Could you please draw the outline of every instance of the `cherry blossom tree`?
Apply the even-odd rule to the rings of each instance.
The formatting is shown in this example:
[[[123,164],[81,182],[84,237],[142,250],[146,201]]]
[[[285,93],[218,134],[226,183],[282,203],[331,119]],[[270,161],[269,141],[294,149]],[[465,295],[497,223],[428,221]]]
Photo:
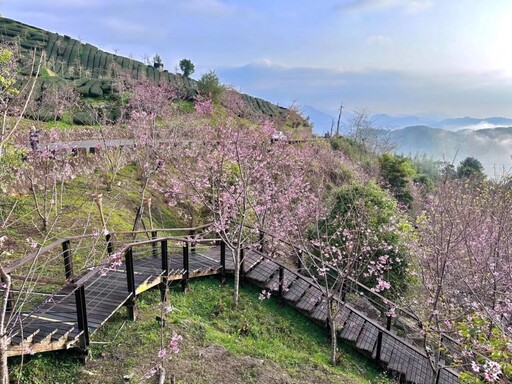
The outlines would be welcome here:
[[[130,113],[127,123],[132,135],[134,143],[134,159],[139,173],[140,191],[140,202],[134,222],[133,230],[137,231],[142,218],[145,195],[151,179],[154,174],[163,168],[170,154],[169,148],[178,136],[176,131],[169,126],[165,126],[165,122],[171,120],[172,114],[171,102],[174,98],[174,93],[171,89],[148,82],[142,82],[135,85],[129,104]]]
[[[41,66],[45,59],[45,51],[41,52],[38,58],[35,51],[34,52],[28,80],[24,81],[21,86],[17,86],[18,72],[18,56],[16,47],[5,45],[0,45],[0,112],[2,116],[0,125],[0,158],[4,155],[5,147],[10,141],[18,130],[21,121],[24,115],[34,90]]]
[[[238,304],[240,276],[240,270],[243,259],[243,249],[259,247],[259,231],[269,231],[282,233],[308,221],[309,209],[315,199],[313,192],[305,176],[307,168],[301,153],[297,148],[285,143],[273,143],[270,136],[275,131],[270,123],[256,127],[244,125],[231,116],[216,124],[205,124],[195,129],[196,139],[186,142],[176,151],[177,157],[174,162],[174,168],[168,179],[169,187],[165,192],[172,204],[189,199],[193,203],[207,208],[215,230],[225,242],[232,255],[234,266],[234,306]]]
[[[512,332],[510,328],[512,321],[512,260],[511,256],[512,244],[512,213],[510,209],[512,202],[512,195],[508,187],[500,183],[474,179],[465,180],[447,180],[438,184],[435,193],[428,197],[423,214],[419,219],[417,249],[419,274],[422,289],[417,292],[423,294],[413,302],[412,307],[422,320],[424,330],[425,348],[433,352],[433,363],[438,362],[443,345],[443,333],[449,335],[459,341],[463,339],[457,328],[462,325],[466,329],[473,319],[483,319],[487,325],[486,334],[490,335],[497,331],[509,344]],[[477,351],[486,347],[475,343],[471,348]]]

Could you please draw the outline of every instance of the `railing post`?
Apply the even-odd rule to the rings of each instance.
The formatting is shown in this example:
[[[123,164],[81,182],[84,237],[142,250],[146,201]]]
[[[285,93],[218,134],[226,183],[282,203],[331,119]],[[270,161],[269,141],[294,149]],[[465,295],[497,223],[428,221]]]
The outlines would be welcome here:
[[[221,284],[225,284],[226,268],[226,246],[225,242],[221,239],[220,246],[220,265],[221,269],[220,274],[220,280]]]
[[[114,248],[112,236],[109,232],[105,237],[106,238],[107,246],[107,252],[110,256],[114,251]]]
[[[84,285],[81,285],[75,289],[75,299],[77,315],[77,320],[78,330],[82,333],[80,337],[80,348],[83,350],[87,350],[90,343],[88,325],[86,304],[85,293],[85,289]]]
[[[391,330],[392,324],[392,317],[391,315],[387,315],[386,329],[389,331]]]
[[[244,265],[245,263],[245,251],[242,247],[242,249],[240,249],[240,274],[239,278],[240,286],[244,287],[245,277]]]
[[[158,253],[157,244],[158,243],[154,242],[152,244],[152,255],[155,259],[156,258],[158,257]],[[153,231],[151,232],[152,240],[155,240],[157,237],[157,231]]]
[[[161,256],[162,264],[161,262],[162,274],[162,280],[160,284],[161,300],[162,302],[165,301],[166,289],[167,291],[168,277],[169,272],[168,270],[169,266],[168,257],[168,245],[167,240],[162,240],[161,243]]]
[[[71,254],[70,246],[70,242],[71,241],[67,240],[66,241],[62,243],[63,256],[64,260],[65,275],[67,280],[71,280],[73,276],[73,262]]]
[[[187,292],[188,290],[189,270],[189,243],[187,242],[186,241],[183,247],[183,269],[184,271],[182,283],[182,288],[183,292]]]
[[[130,296],[126,304],[127,305],[128,313],[130,320],[136,320],[137,315],[136,300],[135,278],[134,271],[133,254],[131,246],[130,248],[126,250],[125,255],[125,260],[127,279],[127,289]]]
[[[284,304],[284,300],[283,296],[284,290],[284,270],[283,266],[279,266],[279,280],[278,295],[278,299],[281,305]]]
[[[376,357],[375,359],[377,363],[380,363],[381,361],[381,356],[383,337],[383,331],[379,331],[377,339],[376,352]]]

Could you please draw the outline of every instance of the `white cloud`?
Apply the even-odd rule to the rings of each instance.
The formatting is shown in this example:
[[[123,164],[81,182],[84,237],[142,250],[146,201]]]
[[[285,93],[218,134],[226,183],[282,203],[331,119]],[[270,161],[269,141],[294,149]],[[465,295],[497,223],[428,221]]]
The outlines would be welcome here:
[[[174,5],[178,7],[181,10],[188,12],[192,12],[196,14],[202,14],[207,15],[213,17],[224,17],[232,15],[235,9],[234,8],[219,0],[185,0],[181,1],[177,1]]]
[[[359,12],[374,11],[378,11],[395,8],[401,9],[407,13],[417,13],[433,6],[432,0],[353,0],[348,3],[343,4],[339,6],[340,9],[345,10]]]
[[[470,130],[472,131],[484,129],[492,129],[496,128],[503,127],[503,125],[498,125],[485,121],[483,121],[477,124],[465,126],[459,129],[464,130]]]
[[[366,39],[366,44],[370,45],[385,46],[389,46],[393,45],[393,42],[391,38],[387,36],[379,35],[373,35],[375,36],[371,36]]]

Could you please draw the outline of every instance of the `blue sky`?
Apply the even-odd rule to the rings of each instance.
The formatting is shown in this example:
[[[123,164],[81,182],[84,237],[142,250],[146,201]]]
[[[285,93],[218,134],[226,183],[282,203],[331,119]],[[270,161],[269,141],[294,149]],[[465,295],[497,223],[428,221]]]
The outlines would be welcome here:
[[[287,106],[294,101],[299,105],[309,105],[326,112],[334,112],[342,101],[348,109],[365,108],[372,113],[406,114],[434,112],[448,116],[512,116],[512,0],[191,0],[3,0],[0,4],[0,13],[4,16],[32,25],[77,38],[108,51],[142,60],[158,52],[168,69],[173,72],[181,58],[189,58],[196,64],[196,78],[209,70],[216,70],[221,80],[244,92]]]

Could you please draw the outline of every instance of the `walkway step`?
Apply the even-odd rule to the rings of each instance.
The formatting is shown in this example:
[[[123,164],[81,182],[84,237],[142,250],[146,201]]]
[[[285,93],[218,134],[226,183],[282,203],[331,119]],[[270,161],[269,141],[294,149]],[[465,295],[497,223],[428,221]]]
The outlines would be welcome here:
[[[459,382],[457,373],[453,370],[448,368],[446,369],[442,369],[440,372],[439,379],[439,383],[444,384],[458,384]]]
[[[354,342],[357,340],[365,322],[365,319],[354,312],[351,312],[340,334],[340,337],[347,341]]]
[[[271,277],[278,272],[279,268],[278,264],[271,261],[263,260],[253,267],[246,275],[247,278],[251,279],[260,283],[265,283],[270,280]]]
[[[289,290],[285,293],[283,297],[288,301],[292,303],[298,302],[305,292],[309,287],[310,283],[303,279],[299,278],[296,278],[292,283],[289,288]]]
[[[362,329],[361,333],[360,333],[356,343],[356,347],[361,350],[372,354],[376,346],[379,332],[379,329],[374,325],[368,322],[365,322]]]
[[[324,296],[321,290],[315,287],[310,286],[299,301],[296,306],[297,308],[307,312],[311,312],[320,302]]]
[[[381,361],[387,364],[390,362],[391,356],[392,353],[395,348],[399,347],[401,343],[399,342],[393,337],[385,333],[383,333],[382,340],[382,344],[380,358]],[[372,355],[374,359],[375,357],[376,350],[373,355]]]
[[[297,278],[295,274],[290,271],[286,269],[284,269],[283,277],[284,275],[283,284],[283,296],[291,287],[291,286],[296,279]],[[276,292],[279,290],[279,273],[275,273],[272,277],[267,283],[267,285],[265,288],[269,289]]]
[[[411,356],[408,350],[401,345],[398,345],[392,350],[387,368],[392,371],[405,375],[407,371],[407,367],[411,365]]]
[[[409,361],[409,365],[406,370],[406,380],[409,382],[413,382],[418,383],[425,382],[429,383],[432,382],[432,376],[433,376],[431,367],[427,360],[423,356],[416,352],[411,352],[411,357]],[[458,383],[458,380],[452,383],[454,384]],[[444,381],[440,380],[441,384]]]
[[[245,273],[248,273],[254,268],[261,262],[265,259],[266,260],[260,253],[256,253],[255,251],[246,251],[244,255],[243,262],[243,269]]]
[[[311,314],[311,318],[318,321],[322,322],[327,323],[327,304],[325,300],[322,300],[322,301],[315,309]]]

